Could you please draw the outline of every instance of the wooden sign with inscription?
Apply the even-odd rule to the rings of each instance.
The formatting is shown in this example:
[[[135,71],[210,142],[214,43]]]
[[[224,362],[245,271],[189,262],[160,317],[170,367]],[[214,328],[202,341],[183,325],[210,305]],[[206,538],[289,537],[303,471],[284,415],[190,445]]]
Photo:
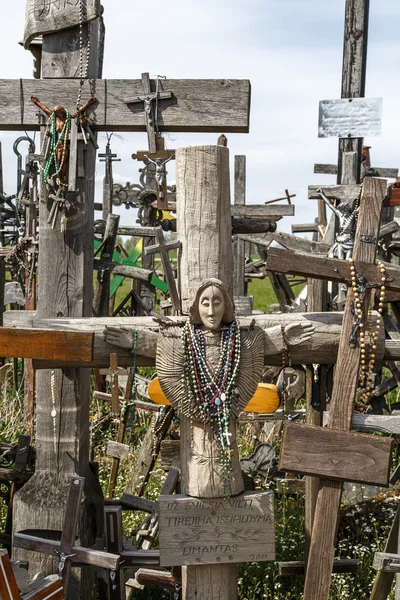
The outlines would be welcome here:
[[[160,564],[164,566],[194,565],[220,563],[236,563],[250,561],[271,561],[275,559],[274,504],[274,496],[272,492],[247,492],[233,497],[226,502],[221,498],[200,499],[182,495],[160,496],[158,500],[160,517],[159,522]]]
[[[86,22],[91,20],[100,16],[100,0],[84,0],[83,20],[81,16],[81,6],[82,0],[26,0],[26,9],[24,39],[24,47],[28,48],[32,39],[40,35],[62,30],[77,26],[81,21]]]

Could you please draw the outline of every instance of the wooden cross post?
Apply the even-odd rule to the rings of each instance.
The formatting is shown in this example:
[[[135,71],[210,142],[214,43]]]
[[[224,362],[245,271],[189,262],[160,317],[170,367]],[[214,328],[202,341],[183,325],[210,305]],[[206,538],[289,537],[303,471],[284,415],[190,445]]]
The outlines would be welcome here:
[[[165,242],[163,232],[161,226],[155,229],[157,243],[153,245],[144,248],[144,254],[147,256],[156,253],[160,253],[165,277],[168,284],[168,289],[171,299],[174,311],[179,312],[181,308],[180,300],[177,289],[176,284],[168,254],[169,251],[175,249],[179,249],[181,245],[180,241],[170,242]]]
[[[129,371],[119,369],[118,364],[118,353],[110,353],[110,365],[108,369],[100,369],[100,375],[110,375],[111,379],[111,406],[112,412],[119,415],[120,413],[119,393],[118,380],[119,375],[127,375]]]
[[[127,447],[123,444],[127,425],[130,417],[130,409],[128,404],[131,398],[131,392],[132,386],[136,385],[135,381],[131,381],[135,379],[135,372],[133,368],[128,368],[126,372],[127,374],[127,380],[124,397],[123,398],[123,409],[121,414],[118,428],[117,439],[112,445],[112,449],[108,446],[107,451],[108,456],[112,455],[112,463],[108,487],[107,494],[108,498],[112,498],[114,494],[118,473],[119,465],[121,457],[121,452],[126,451]],[[113,398],[111,403],[114,404]]]
[[[245,252],[246,242],[238,237],[234,236],[233,244],[234,260],[234,297],[240,297],[245,296],[246,285],[245,280]],[[234,199],[235,206],[245,206],[246,198],[246,155],[236,155],[235,160]]]
[[[351,348],[349,342],[355,318],[351,310],[354,298],[353,289],[348,287],[328,423],[328,429],[306,425],[286,424],[281,452],[280,469],[319,476],[322,480],[318,494],[305,583],[304,600],[328,600],[335,545],[335,541],[343,481],[357,481],[387,485],[390,469],[390,457],[392,440],[360,434],[350,433],[356,391],[358,383],[361,349],[358,342]],[[356,236],[353,255],[356,271],[361,272],[371,284],[381,283],[378,267],[370,265],[368,274],[364,267],[375,260],[376,246],[379,230],[381,206],[386,193],[386,181],[366,177],[364,181],[357,224]],[[313,277],[319,277],[322,270],[313,268],[306,274]],[[369,296],[364,299],[364,316],[368,309]],[[333,450],[335,448],[345,448],[346,452]],[[309,265],[305,264],[301,271],[307,271]],[[345,268],[350,273],[350,264],[346,263]],[[271,267],[268,257],[267,268]],[[283,267],[280,261],[279,271]],[[272,268],[277,269],[276,263]]]

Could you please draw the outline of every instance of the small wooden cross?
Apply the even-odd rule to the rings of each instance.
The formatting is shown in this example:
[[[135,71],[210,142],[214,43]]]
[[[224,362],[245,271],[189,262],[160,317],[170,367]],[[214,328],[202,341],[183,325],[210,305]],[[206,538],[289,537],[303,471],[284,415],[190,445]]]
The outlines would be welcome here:
[[[142,73],[143,95],[140,95],[133,98],[128,98],[124,100],[125,104],[134,104],[140,102],[144,104],[145,121],[148,139],[150,153],[157,153],[156,142],[156,131],[157,115],[155,115],[154,106],[154,101],[164,100],[172,98],[172,91],[159,91],[153,92],[151,89],[151,83],[149,73]]]
[[[124,403],[124,409],[119,424],[116,443],[113,444],[114,451],[107,494],[109,498],[113,497],[114,492],[119,469],[120,457],[116,455],[115,449],[119,450],[121,447],[125,447],[124,441],[125,433],[129,418],[130,412],[128,404],[130,400],[132,385],[135,385],[135,381],[131,380],[135,378],[135,373],[133,368],[127,368],[127,382],[123,401]],[[107,455],[111,455],[108,449],[107,450]]]
[[[320,489],[318,494],[305,583],[304,600],[328,600],[334,554],[337,525],[343,481],[379,482],[378,485],[388,485],[392,444],[392,440],[350,432],[358,380],[361,352],[358,340],[353,348],[349,342],[353,331],[354,317],[351,310],[354,299],[353,288],[349,286],[347,295],[327,429],[309,425],[285,424],[279,468],[288,471],[305,473],[322,477]],[[353,255],[356,271],[364,269],[363,275],[368,274],[370,283],[377,283],[379,269],[371,264],[375,259],[382,202],[386,194],[386,180],[366,178],[363,185]],[[333,269],[312,268],[306,274],[307,268],[301,268],[301,273],[316,278],[325,270],[323,277],[327,278],[329,270],[332,278],[350,273],[342,261],[336,261]],[[369,292],[364,299],[364,315],[368,309]],[[271,268],[270,257],[267,258],[267,269]],[[308,264],[308,259],[303,256],[303,263]],[[394,286],[394,282],[388,280],[387,285]],[[282,260],[277,270],[282,271]],[[322,259],[323,264],[329,259]]]
[[[119,415],[120,413],[119,393],[118,380],[119,375],[128,375],[128,371],[123,369],[119,369],[118,364],[118,353],[110,353],[110,365],[108,369],[100,369],[100,375],[110,375],[111,381],[111,404],[112,412]]]
[[[165,277],[168,284],[168,288],[174,311],[178,312],[181,310],[181,306],[176,284],[168,254],[169,251],[175,249],[179,249],[181,245],[180,241],[170,242],[165,242],[163,232],[161,227],[157,227],[155,230],[155,236],[158,243],[144,248],[144,252],[145,256],[156,253],[160,253]]]
[[[139,151],[133,154],[132,155],[132,159],[150,163],[155,165],[155,178],[157,186],[157,208],[161,210],[169,210],[168,199],[168,192],[165,165],[168,161],[175,158],[175,150],[165,150],[165,139],[160,135],[156,135],[156,152]]]
[[[51,598],[53,600],[65,600],[65,595],[61,580],[56,576],[50,576],[41,581],[36,588],[24,594],[20,593],[8,554],[6,550],[0,548],[0,598],[3,600],[46,600]]]

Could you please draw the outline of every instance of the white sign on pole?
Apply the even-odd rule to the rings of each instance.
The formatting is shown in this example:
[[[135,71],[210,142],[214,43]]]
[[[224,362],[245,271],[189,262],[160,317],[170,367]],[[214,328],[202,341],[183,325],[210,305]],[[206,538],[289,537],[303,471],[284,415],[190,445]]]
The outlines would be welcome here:
[[[379,136],[381,132],[382,108],[382,98],[351,98],[347,99],[321,100],[319,104],[319,114],[318,137],[357,138],[367,136]]]

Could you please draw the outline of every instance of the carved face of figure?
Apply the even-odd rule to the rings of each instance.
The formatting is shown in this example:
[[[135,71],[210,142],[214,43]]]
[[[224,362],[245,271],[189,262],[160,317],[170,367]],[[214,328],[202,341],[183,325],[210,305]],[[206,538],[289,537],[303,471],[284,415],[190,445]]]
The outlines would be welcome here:
[[[222,292],[215,286],[211,285],[203,291],[199,299],[199,305],[198,309],[203,326],[208,330],[217,330],[220,326],[225,310],[225,301]]]

